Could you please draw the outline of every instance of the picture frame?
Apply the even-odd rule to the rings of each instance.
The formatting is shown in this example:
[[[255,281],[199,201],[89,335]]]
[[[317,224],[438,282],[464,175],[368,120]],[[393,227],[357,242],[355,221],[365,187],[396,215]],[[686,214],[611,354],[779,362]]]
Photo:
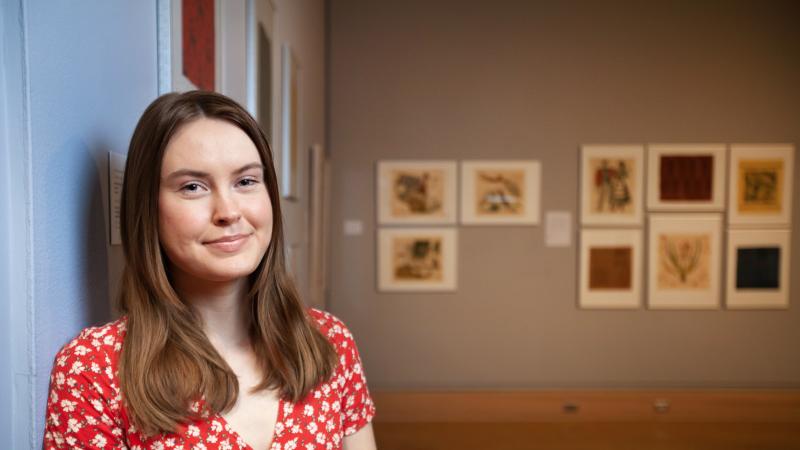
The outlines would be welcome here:
[[[159,1],[158,10],[160,15],[158,19],[160,24],[169,24],[164,33],[169,30],[168,36],[159,30],[159,56],[160,84],[165,93],[172,91],[182,92],[197,89],[211,91],[219,91],[222,72],[221,56],[222,52],[220,11],[221,7],[221,0],[165,0],[170,4],[164,7]],[[169,18],[164,18],[165,13]]]
[[[716,309],[720,308],[722,244],[722,215],[718,213],[695,213],[687,214],[667,213],[657,214],[649,214],[648,259],[648,306],[652,309]]]
[[[329,209],[330,162],[322,145],[316,142],[309,150],[309,239],[308,243],[309,253],[309,294],[308,303],[314,307],[321,309],[326,309],[325,293],[327,289],[327,261],[328,235],[326,231],[329,227],[328,207]]]
[[[581,224],[593,226],[643,226],[644,193],[645,154],[643,145],[582,145],[581,150]]]
[[[300,123],[300,108],[301,102],[300,97],[299,64],[290,44],[284,43],[281,50],[282,84],[282,116],[281,189],[283,198],[290,200],[298,200],[299,151]]]
[[[457,232],[456,228],[416,227],[414,228],[379,228],[378,233],[378,277],[378,292],[436,292],[455,291],[457,287]]]
[[[457,192],[457,165],[456,161],[434,160],[387,160],[377,162],[376,173],[378,223],[383,225],[390,224],[456,224]]]
[[[247,75],[248,109],[259,124],[266,136],[271,148],[275,148],[277,129],[277,114],[279,97],[276,93],[276,86],[280,86],[280,63],[281,54],[275,51],[275,22],[276,10],[273,0],[256,1],[252,0],[247,0],[248,15],[247,17],[249,29],[248,42]]]
[[[728,231],[728,250],[726,288],[726,306],[730,309],[787,309],[789,304],[791,234],[790,230],[740,230],[734,229]]]
[[[541,165],[538,160],[468,160],[461,162],[461,198],[460,205],[461,223],[465,225],[536,225],[540,223]]]
[[[732,144],[730,153],[728,215],[728,223],[730,228],[742,228],[787,227],[791,226],[794,161],[795,147],[791,144]]]
[[[643,229],[584,229],[580,231],[579,307],[583,309],[638,309],[641,305],[643,278]]]
[[[726,169],[727,148],[725,144],[649,144],[647,155],[648,172],[647,205],[650,211],[683,211],[687,212],[704,211],[723,211],[725,207]]]

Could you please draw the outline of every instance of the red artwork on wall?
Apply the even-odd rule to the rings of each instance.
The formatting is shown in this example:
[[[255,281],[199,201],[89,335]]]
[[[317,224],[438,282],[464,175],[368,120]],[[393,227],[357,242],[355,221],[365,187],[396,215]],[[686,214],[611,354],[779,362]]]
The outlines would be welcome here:
[[[708,201],[712,200],[713,172],[713,157],[709,155],[686,156],[678,155],[663,155],[660,162],[660,200],[677,201]]]
[[[215,87],[215,53],[214,0],[182,0],[182,31],[183,73],[186,78],[201,90],[213,91]]]

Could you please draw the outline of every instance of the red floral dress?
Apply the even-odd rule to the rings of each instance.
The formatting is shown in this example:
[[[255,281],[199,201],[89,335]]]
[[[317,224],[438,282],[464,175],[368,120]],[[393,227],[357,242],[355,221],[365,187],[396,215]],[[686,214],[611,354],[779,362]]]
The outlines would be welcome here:
[[[121,397],[117,369],[118,359],[125,334],[125,317],[100,327],[87,328],[57,353],[51,376],[43,448],[48,449],[76,448],[81,449],[180,450],[252,450],[220,415],[205,416],[203,420],[188,424],[175,433],[164,433],[145,439],[130,422]],[[344,436],[355,433],[372,419],[375,409],[367,387],[358,351],[352,336],[343,323],[329,313],[311,309],[310,314],[337,350],[340,362],[331,378],[314,389],[305,399],[298,403],[281,400],[270,450],[341,449]],[[195,412],[200,410],[200,401],[191,406]]]

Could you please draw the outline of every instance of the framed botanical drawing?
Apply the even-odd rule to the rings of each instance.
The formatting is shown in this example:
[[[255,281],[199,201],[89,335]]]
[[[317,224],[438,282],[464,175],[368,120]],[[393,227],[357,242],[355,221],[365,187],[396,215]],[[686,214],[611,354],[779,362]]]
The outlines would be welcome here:
[[[791,220],[794,161],[794,146],[787,144],[735,144],[731,146],[730,168],[728,222],[731,227],[789,227]]]
[[[721,246],[722,218],[721,214],[651,214],[649,218],[648,269],[648,294],[650,308],[679,309],[717,309],[720,303],[721,261],[722,250]]]
[[[728,252],[726,298],[727,308],[748,308],[753,309],[788,308],[789,296],[790,230],[728,230]]]
[[[474,160],[461,162],[461,223],[468,225],[492,224],[497,225],[534,225],[539,223],[540,216],[541,167],[539,162],[534,160],[505,160],[483,161]]]
[[[609,309],[638,308],[641,302],[643,249],[643,233],[641,229],[582,229],[580,237],[579,307],[584,308],[605,308]]]
[[[298,195],[300,116],[300,108],[298,72],[298,63],[290,45],[286,42],[282,48],[282,121],[281,184],[283,197],[292,200],[296,200]]]
[[[457,231],[453,228],[381,228],[378,232],[378,290],[383,292],[398,291],[424,292],[429,291],[452,291],[456,289],[457,273]]]
[[[647,199],[648,209],[656,211],[723,211],[725,204],[726,145],[722,144],[650,144],[648,148],[648,182]]]
[[[380,161],[377,165],[377,175],[378,223],[383,224],[455,224],[456,218],[457,164],[453,161],[432,161]]]
[[[611,226],[628,225],[643,225],[644,175],[644,148],[640,145],[584,145],[582,149],[581,180],[581,224],[586,225],[607,225]]]

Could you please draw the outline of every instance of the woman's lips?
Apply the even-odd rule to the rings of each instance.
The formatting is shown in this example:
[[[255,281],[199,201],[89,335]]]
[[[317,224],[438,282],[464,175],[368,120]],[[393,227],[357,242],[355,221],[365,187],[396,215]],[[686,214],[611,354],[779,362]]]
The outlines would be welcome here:
[[[236,236],[226,237],[221,239],[205,243],[205,245],[216,250],[228,253],[232,253],[238,251],[241,247],[245,245],[250,235],[238,235]]]

